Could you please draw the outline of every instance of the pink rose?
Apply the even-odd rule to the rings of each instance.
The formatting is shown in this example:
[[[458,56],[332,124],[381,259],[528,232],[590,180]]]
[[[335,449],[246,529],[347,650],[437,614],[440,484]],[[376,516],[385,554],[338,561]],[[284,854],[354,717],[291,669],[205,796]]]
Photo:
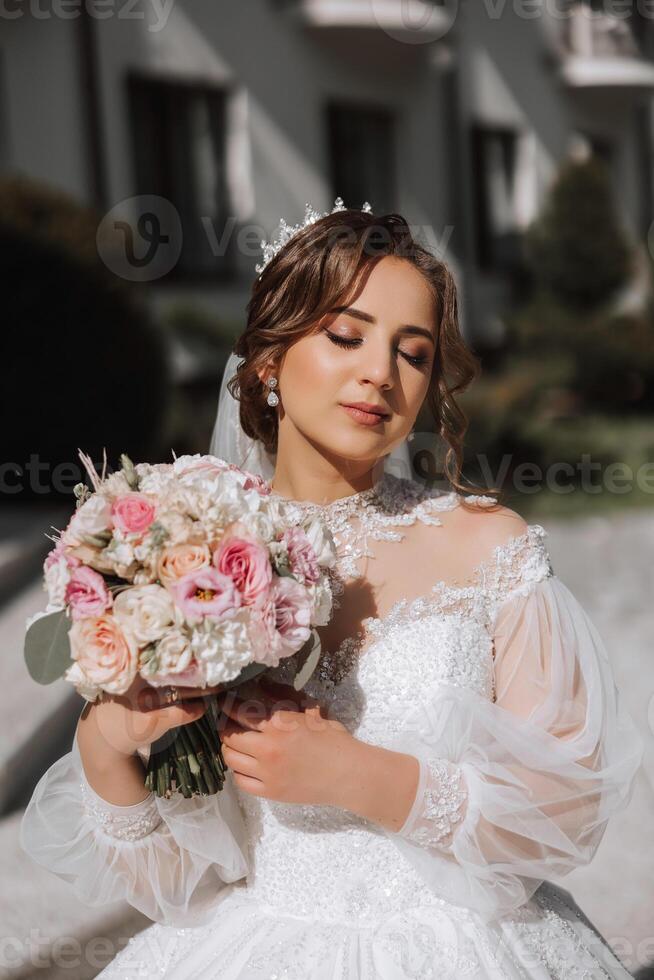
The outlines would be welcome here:
[[[206,617],[217,620],[232,616],[241,607],[241,596],[232,579],[213,568],[202,568],[188,574],[169,587],[177,604],[189,622]]]
[[[301,581],[307,584],[312,584],[318,581],[320,577],[320,570],[316,554],[305,532],[299,527],[293,527],[284,532],[282,539],[288,550],[291,573]]]
[[[230,577],[241,594],[243,605],[261,605],[269,592],[272,581],[272,570],[267,550],[259,544],[241,537],[233,536],[224,541],[213,555],[213,564],[221,573]]]
[[[113,503],[111,509],[111,514],[114,527],[128,533],[141,533],[147,530],[155,519],[156,510],[154,506],[146,495],[138,492],[129,492],[118,497]]]
[[[255,610],[251,632],[254,651],[254,659],[271,667],[277,667],[280,659],[298,651],[311,635],[311,601],[305,588],[293,578],[286,576],[275,576],[269,596],[260,609]]]
[[[138,663],[138,647],[130,633],[122,629],[109,613],[96,618],[85,618],[74,622],[69,632],[69,636],[72,656],[86,680],[109,693],[121,694],[126,692],[136,676]]]
[[[71,608],[71,613],[73,620],[77,620],[88,617],[99,617],[112,606],[112,595],[108,590],[102,576],[96,571],[86,566],[82,566],[73,569],[65,591],[65,601]]]

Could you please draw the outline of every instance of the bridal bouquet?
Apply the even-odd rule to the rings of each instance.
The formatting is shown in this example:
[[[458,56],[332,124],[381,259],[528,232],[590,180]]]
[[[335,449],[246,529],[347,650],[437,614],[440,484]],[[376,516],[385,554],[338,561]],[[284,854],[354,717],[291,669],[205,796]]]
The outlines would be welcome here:
[[[314,627],[327,624],[333,607],[328,572],[335,560],[334,540],[320,519],[310,518],[299,524],[289,522],[282,499],[275,497],[262,479],[212,455],[181,456],[166,464],[135,464],[121,454],[121,469],[105,477],[106,459],[101,477],[86,454],[79,452],[94,490],[81,483],[75,486],[76,510],[44,562],[44,587],[50,596],[47,609],[28,620],[24,654],[31,677],[44,684],[63,676],[91,703],[104,693],[125,694],[139,674],[150,686],[236,686],[306,647],[308,656],[293,684],[300,688],[317,664],[320,643]],[[218,714],[214,697],[201,720],[174,729],[151,747],[145,784],[158,795],[170,797],[174,789],[186,796],[215,793],[222,788],[225,768],[217,727]]]

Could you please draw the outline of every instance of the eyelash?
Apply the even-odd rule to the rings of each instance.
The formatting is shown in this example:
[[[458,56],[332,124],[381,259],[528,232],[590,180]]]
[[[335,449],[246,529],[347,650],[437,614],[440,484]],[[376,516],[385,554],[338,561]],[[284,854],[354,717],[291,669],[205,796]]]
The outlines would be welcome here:
[[[360,345],[361,339],[343,338],[336,335],[325,329],[326,334],[331,341],[338,346],[351,349]],[[409,355],[401,351],[399,351],[405,359],[415,367],[421,367],[427,363],[428,358]]]

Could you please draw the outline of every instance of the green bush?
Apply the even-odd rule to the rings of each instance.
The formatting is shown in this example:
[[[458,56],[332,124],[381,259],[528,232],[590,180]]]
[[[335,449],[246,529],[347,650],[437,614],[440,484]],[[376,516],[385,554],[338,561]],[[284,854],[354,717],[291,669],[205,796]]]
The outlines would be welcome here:
[[[606,167],[594,157],[584,162],[569,161],[564,164],[550,190],[546,204],[541,214],[528,231],[525,242],[527,261],[532,269],[537,291],[543,291],[557,304],[575,311],[589,311],[605,305],[627,281],[632,270],[630,247],[616,213]]]
[[[119,452],[126,452],[134,459],[158,459],[163,449],[163,434],[170,383],[170,371],[165,341],[151,321],[138,289],[116,278],[99,260],[94,247],[98,216],[72,200],[39,185],[21,180],[17,198],[8,192],[17,182],[0,182],[0,259],[7,288],[4,295],[0,397],[0,409],[4,425],[3,461],[22,471],[34,454],[41,466],[40,489],[24,478],[22,497],[42,499],[49,494],[59,496],[71,492],[69,475],[65,485],[53,478],[55,468],[65,463],[81,472],[78,447],[100,464],[105,447],[110,469],[118,465]]]

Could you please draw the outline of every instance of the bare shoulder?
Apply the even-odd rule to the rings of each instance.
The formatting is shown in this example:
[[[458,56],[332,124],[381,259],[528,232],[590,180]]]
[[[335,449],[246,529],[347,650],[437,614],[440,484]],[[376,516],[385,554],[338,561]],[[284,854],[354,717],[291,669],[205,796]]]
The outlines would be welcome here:
[[[474,504],[474,497],[468,506],[458,506],[453,513],[453,531],[463,540],[475,543],[475,550],[490,553],[497,547],[527,533],[529,525],[520,514],[508,507],[502,505]]]

